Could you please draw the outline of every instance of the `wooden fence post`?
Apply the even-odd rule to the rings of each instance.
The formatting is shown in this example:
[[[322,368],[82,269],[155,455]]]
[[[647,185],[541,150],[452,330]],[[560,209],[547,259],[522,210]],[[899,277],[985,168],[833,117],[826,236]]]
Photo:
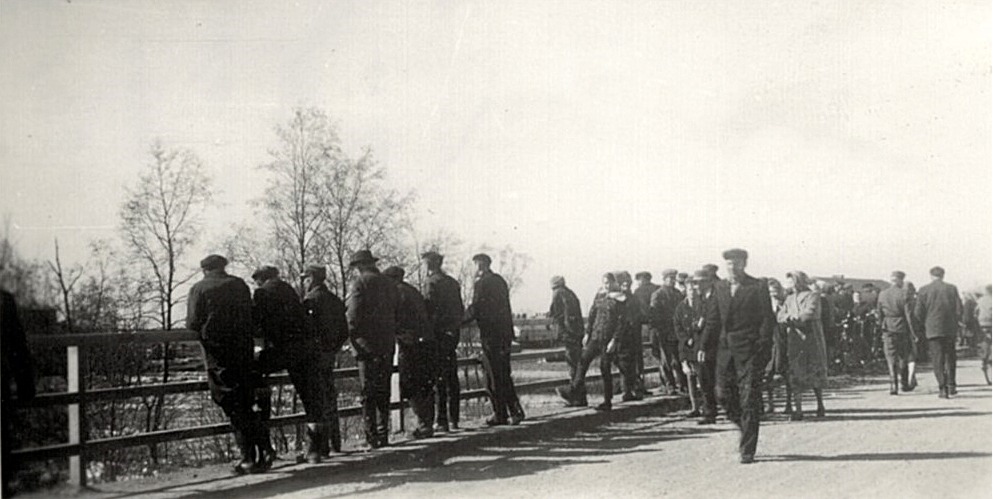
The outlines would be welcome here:
[[[79,452],[69,456],[69,483],[78,488],[85,488],[87,484],[86,470],[87,460],[85,445],[87,429],[85,407],[85,388],[84,373],[86,362],[86,354],[85,347],[79,346],[67,346],[67,393],[79,393],[79,403],[67,405],[68,419],[68,435],[70,444],[80,444]]]

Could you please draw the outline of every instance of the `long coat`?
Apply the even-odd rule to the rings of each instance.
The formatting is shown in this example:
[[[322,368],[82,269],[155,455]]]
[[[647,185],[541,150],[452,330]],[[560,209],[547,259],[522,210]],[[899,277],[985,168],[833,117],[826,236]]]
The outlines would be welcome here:
[[[549,316],[556,330],[559,341],[581,340],[584,333],[584,326],[580,301],[572,290],[563,285],[554,288],[549,312]]]
[[[222,270],[207,271],[202,280],[193,285],[188,296],[186,327],[199,333],[200,340],[206,347],[215,349],[239,358],[250,358],[252,349],[252,333],[254,329],[252,318],[252,302],[251,291],[242,279],[228,274]]]
[[[458,332],[463,318],[464,306],[461,294],[461,285],[457,280],[442,271],[430,273],[425,284],[424,295],[428,315],[433,325],[435,333],[450,332]]]
[[[502,277],[492,272],[486,271],[479,276],[474,283],[473,300],[466,310],[466,322],[476,320],[480,331],[480,341],[485,345],[505,347],[509,347],[514,338],[513,325],[513,317],[509,297],[509,291],[506,283]]]
[[[348,330],[345,304],[341,299],[328,289],[323,283],[311,288],[306,294],[303,301],[303,305],[308,317],[308,325],[314,336],[318,338],[322,351],[330,353],[337,352],[348,339]]]
[[[349,336],[357,358],[361,360],[374,356],[392,356],[395,350],[399,297],[395,282],[390,278],[383,275],[376,269],[363,270],[353,282],[347,299],[346,312],[349,329]]]
[[[727,279],[716,282],[713,295],[707,301],[707,311],[705,319],[705,327],[702,337],[703,348],[728,344],[727,339],[732,336],[736,337],[731,347],[748,344],[759,347],[759,351],[765,358],[760,364],[764,364],[771,352],[772,337],[776,323],[766,280],[744,275],[733,297],[730,283]]]
[[[779,313],[779,322],[785,324],[787,339],[788,374],[794,390],[800,391],[812,388],[823,388],[827,380],[827,361],[826,348],[821,319],[821,300],[818,293],[811,291],[800,291],[787,296]]]
[[[958,323],[962,313],[962,305],[956,286],[938,280],[922,287],[918,292],[914,314],[916,320],[924,325],[925,334],[928,339],[943,337],[956,337],[958,330]]]

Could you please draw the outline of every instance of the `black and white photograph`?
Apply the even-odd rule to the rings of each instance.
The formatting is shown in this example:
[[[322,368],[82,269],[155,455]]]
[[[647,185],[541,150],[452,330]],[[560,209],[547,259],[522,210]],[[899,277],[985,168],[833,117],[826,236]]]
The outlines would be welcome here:
[[[993,496],[993,3],[979,0],[0,0],[0,424],[2,497],[115,499],[328,498],[987,498]]]

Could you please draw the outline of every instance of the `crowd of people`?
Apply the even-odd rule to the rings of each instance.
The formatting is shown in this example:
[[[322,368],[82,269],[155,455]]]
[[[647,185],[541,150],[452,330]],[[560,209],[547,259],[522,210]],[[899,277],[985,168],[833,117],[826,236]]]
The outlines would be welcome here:
[[[561,276],[553,276],[550,315],[565,349],[572,384],[557,391],[567,406],[588,406],[585,375],[597,357],[604,382],[602,401],[595,410],[611,411],[614,387],[611,378],[613,365],[621,372],[623,401],[641,400],[647,393],[643,382],[642,341],[647,335],[662,378],[661,393],[681,393],[690,396],[691,417],[699,417],[698,425],[715,424],[719,400],[728,418],[741,428],[740,462],[753,463],[758,435],[759,413],[775,411],[773,388],[784,384],[786,396],[784,411],[792,421],[804,419],[803,396],[813,393],[817,418],[826,415],[823,394],[831,363],[845,364],[847,358],[863,366],[880,351],[888,367],[891,396],[916,389],[916,360],[925,353],[919,345],[926,344],[942,399],[956,396],[956,339],[960,329],[975,328],[985,371],[989,370],[990,304],[991,288],[966,309],[956,287],[944,282],[944,268],[930,269],[931,282],[917,292],[901,270],[892,272],[889,287],[880,291],[870,284],[856,292],[840,281],[834,286],[794,269],[782,278],[755,279],[744,272],[749,254],[739,248],[723,252],[729,277],[720,280],[717,265],[709,264],[690,274],[664,269],[661,286],[653,283],[649,271],[635,274],[638,285],[634,290],[629,272],[605,272],[584,324],[580,302]]]
[[[270,396],[265,376],[286,369],[303,406],[306,420],[306,450],[297,460],[314,464],[342,449],[334,375],[338,354],[347,344],[358,366],[366,444],[372,450],[389,444],[391,387],[394,353],[398,364],[401,399],[408,401],[417,420],[414,439],[459,429],[460,395],[456,352],[462,327],[474,321],[478,326],[487,391],[494,412],[486,425],[517,425],[526,417],[511,378],[510,352],[514,334],[508,287],[503,278],[490,270],[491,258],[485,254],[475,254],[476,273],[472,303],[464,307],[460,283],[442,270],[443,256],[433,251],[420,255],[428,273],[423,292],[405,281],[404,269],[393,266],[380,271],[374,256],[367,249],[353,253],[349,265],[354,274],[345,302],[327,287],[325,266],[310,266],[300,275],[306,288],[302,299],[274,266],[262,266],[251,275],[256,285],[254,294],[243,280],[226,272],[227,259],[213,254],[200,261],[204,277],[192,287],[188,301],[187,328],[199,332],[212,397],[230,420],[241,456],[234,472],[241,474],[262,472],[270,468],[276,456],[269,433]]]

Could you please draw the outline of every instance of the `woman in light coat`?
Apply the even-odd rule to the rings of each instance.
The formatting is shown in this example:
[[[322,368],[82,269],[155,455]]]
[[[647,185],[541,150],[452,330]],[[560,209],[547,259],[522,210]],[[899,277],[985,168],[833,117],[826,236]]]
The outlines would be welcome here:
[[[827,357],[821,317],[821,302],[819,294],[811,289],[807,275],[801,271],[793,271],[786,274],[785,284],[790,293],[785,299],[782,307],[779,312],[779,321],[787,330],[787,354],[789,366],[788,373],[793,391],[795,408],[790,420],[803,420],[802,393],[809,389],[813,389],[817,402],[817,416],[822,417],[825,411],[823,403],[822,390],[826,383],[827,375]]]

